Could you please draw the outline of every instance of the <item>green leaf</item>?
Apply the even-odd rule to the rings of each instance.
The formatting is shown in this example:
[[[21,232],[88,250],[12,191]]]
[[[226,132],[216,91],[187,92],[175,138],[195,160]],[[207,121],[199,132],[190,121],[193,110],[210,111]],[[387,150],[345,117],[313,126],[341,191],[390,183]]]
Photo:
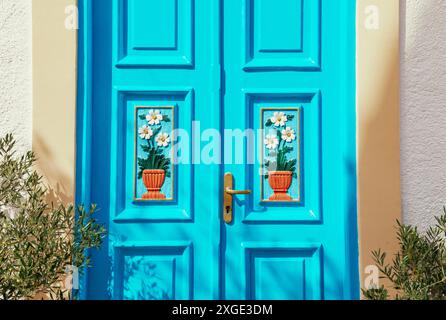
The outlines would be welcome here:
[[[265,124],[265,127],[271,127],[273,124],[274,123],[270,120],[272,119],[268,119]]]

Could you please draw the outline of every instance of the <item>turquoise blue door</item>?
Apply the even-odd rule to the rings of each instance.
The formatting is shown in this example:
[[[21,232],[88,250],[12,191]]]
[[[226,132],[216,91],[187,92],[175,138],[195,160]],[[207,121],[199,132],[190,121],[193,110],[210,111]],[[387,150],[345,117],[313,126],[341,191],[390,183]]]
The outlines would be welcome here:
[[[81,1],[81,25],[79,53],[78,163],[77,201],[98,203],[99,218],[110,231],[101,250],[93,252],[93,266],[84,277],[81,290],[84,299],[352,299],[359,296],[356,228],[355,89],[354,47],[355,1],[347,0],[111,0]]]

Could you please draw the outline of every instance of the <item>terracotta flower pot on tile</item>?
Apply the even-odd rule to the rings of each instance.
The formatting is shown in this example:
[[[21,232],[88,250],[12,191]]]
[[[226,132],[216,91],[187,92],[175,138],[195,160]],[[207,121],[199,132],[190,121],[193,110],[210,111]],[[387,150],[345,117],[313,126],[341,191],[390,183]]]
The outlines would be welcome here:
[[[270,185],[274,192],[269,199],[271,201],[292,201],[292,196],[288,195],[288,191],[291,185],[292,181],[292,177],[293,173],[290,171],[270,171],[268,180]]]
[[[153,169],[149,170],[143,170],[143,181],[147,189],[147,193],[143,194],[142,198],[145,200],[161,200],[166,199],[165,195],[161,193],[161,189],[164,183],[165,179],[165,170],[158,170]]]

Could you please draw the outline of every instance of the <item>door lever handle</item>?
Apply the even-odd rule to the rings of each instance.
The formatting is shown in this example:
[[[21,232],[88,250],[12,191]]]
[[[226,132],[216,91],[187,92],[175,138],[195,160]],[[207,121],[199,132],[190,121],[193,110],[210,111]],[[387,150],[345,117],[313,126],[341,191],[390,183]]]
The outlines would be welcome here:
[[[226,187],[225,190],[226,193],[230,195],[245,195],[250,194],[253,192],[250,190],[234,190],[229,187]]]
[[[223,210],[223,219],[227,224],[231,224],[233,220],[233,195],[247,195],[253,192],[250,190],[236,190],[232,189],[233,187],[233,175],[230,173],[226,173],[224,177],[224,186],[223,201],[224,205]]]

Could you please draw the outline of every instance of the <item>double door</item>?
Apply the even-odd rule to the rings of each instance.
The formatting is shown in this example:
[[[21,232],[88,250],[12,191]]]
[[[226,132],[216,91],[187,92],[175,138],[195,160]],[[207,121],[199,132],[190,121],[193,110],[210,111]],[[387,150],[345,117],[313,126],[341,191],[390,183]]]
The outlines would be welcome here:
[[[89,27],[87,46],[81,52],[91,52],[91,71],[85,81],[92,84],[89,123],[82,125],[91,127],[91,139],[77,142],[90,154],[88,188],[88,199],[101,207],[99,214],[109,233],[102,250],[93,253],[93,267],[87,274],[83,297],[98,299],[350,299],[359,296],[357,267],[354,46],[355,0],[96,0],[83,2],[83,27]]]

